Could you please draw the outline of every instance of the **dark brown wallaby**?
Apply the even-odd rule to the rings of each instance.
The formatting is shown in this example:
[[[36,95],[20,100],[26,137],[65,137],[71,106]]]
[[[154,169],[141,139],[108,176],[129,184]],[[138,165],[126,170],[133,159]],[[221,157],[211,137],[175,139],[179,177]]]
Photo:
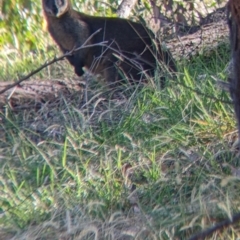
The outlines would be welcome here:
[[[120,71],[131,80],[140,80],[144,72],[151,76],[154,76],[154,72],[157,66],[157,61],[161,63],[165,63],[171,71],[175,71],[176,68],[171,56],[168,52],[162,50],[159,42],[157,42],[157,52],[153,43],[153,37],[149,31],[145,29],[142,25],[125,19],[117,18],[95,17],[78,12],[73,9],[70,0],[42,0],[42,5],[45,19],[47,23],[47,28],[53,38],[63,53],[65,53],[83,45],[88,40],[86,45],[102,43],[103,41],[107,41],[106,46],[97,46],[84,48],[76,52],[71,56],[67,57],[69,63],[75,67],[75,73],[81,77],[84,73],[82,68],[87,67],[92,73],[100,73],[110,83],[124,78],[120,75]],[[90,35],[95,34],[89,39]]]

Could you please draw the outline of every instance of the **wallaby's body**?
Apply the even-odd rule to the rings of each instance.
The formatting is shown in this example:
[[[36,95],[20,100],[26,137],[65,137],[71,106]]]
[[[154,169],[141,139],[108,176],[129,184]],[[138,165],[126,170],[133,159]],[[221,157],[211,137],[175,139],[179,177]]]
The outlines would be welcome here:
[[[76,52],[71,56],[67,58],[74,67],[77,75],[82,76],[84,72],[82,68],[85,66],[93,72],[102,74],[108,82],[113,82],[122,79],[117,70],[119,67],[127,77],[134,80],[141,80],[141,75],[140,73],[144,71],[153,76],[157,65],[156,60],[166,63],[171,70],[175,71],[175,65],[170,54],[162,51],[159,42],[157,52],[153,45],[152,39],[147,30],[140,24],[125,19],[115,18],[96,17],[87,15],[73,10],[70,0],[42,0],[43,10],[47,25],[48,30],[55,41],[63,53],[70,51],[75,48],[82,46],[91,35],[101,29],[100,32],[96,33],[85,45],[96,44],[107,40],[107,46],[95,46],[82,49]]]

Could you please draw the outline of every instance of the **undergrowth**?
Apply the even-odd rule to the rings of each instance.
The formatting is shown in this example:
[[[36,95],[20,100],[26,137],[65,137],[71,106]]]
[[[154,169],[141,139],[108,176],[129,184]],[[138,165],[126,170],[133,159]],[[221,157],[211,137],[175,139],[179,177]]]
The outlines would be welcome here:
[[[125,86],[121,87],[113,93],[100,84],[91,80],[84,90],[69,98],[61,96],[54,102],[44,102],[41,107],[30,106],[16,112],[6,105],[1,111],[0,168],[0,235],[7,239],[71,239],[186,239],[195,233],[225,218],[229,218],[239,207],[239,164],[234,145],[236,141],[236,130],[232,105],[225,102],[230,101],[228,92],[218,87],[216,79],[225,80],[228,59],[223,59],[219,51],[207,57],[198,56],[191,61],[180,65],[177,79],[168,79],[166,88],[159,90],[157,78],[142,86],[135,87]],[[238,225],[217,233],[208,239],[236,239],[240,232]],[[54,78],[60,74],[56,65],[39,74],[36,78]],[[26,59],[14,68],[28,72],[31,67]],[[15,73],[5,69],[3,80]],[[42,60],[41,54],[37,62]]]

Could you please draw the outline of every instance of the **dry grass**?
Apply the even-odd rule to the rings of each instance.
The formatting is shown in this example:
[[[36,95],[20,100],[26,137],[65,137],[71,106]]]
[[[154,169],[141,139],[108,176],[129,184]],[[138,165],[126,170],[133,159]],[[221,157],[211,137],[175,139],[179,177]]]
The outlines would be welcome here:
[[[57,94],[50,102],[42,98],[26,102],[24,108],[19,101],[16,105],[6,105],[1,108],[0,168],[1,206],[0,224],[1,228],[0,239],[186,239],[195,233],[223,219],[230,217],[239,210],[239,158],[236,154],[236,135],[233,111],[231,105],[205,97],[204,93],[223,100],[230,100],[227,92],[217,88],[212,76],[224,79],[226,62],[218,53],[205,59],[199,57],[179,69],[179,76],[176,80],[169,79],[165,89],[160,90],[157,78],[144,85],[118,87],[114,92],[109,90],[104,83],[93,78],[85,85],[81,83],[78,91],[71,90]],[[238,224],[213,234],[209,239],[237,239],[240,232]],[[51,68],[45,75],[45,79],[62,79],[60,68]],[[69,81],[75,83],[70,71],[62,69]],[[203,92],[202,96],[182,86],[185,85]]]

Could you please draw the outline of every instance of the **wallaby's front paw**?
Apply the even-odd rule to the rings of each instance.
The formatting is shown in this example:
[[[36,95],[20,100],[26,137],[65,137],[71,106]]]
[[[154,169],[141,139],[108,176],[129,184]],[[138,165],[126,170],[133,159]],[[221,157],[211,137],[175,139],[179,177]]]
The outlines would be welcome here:
[[[75,72],[78,76],[82,76],[84,73],[83,69],[81,68],[83,67],[77,67],[79,68],[75,68]]]

